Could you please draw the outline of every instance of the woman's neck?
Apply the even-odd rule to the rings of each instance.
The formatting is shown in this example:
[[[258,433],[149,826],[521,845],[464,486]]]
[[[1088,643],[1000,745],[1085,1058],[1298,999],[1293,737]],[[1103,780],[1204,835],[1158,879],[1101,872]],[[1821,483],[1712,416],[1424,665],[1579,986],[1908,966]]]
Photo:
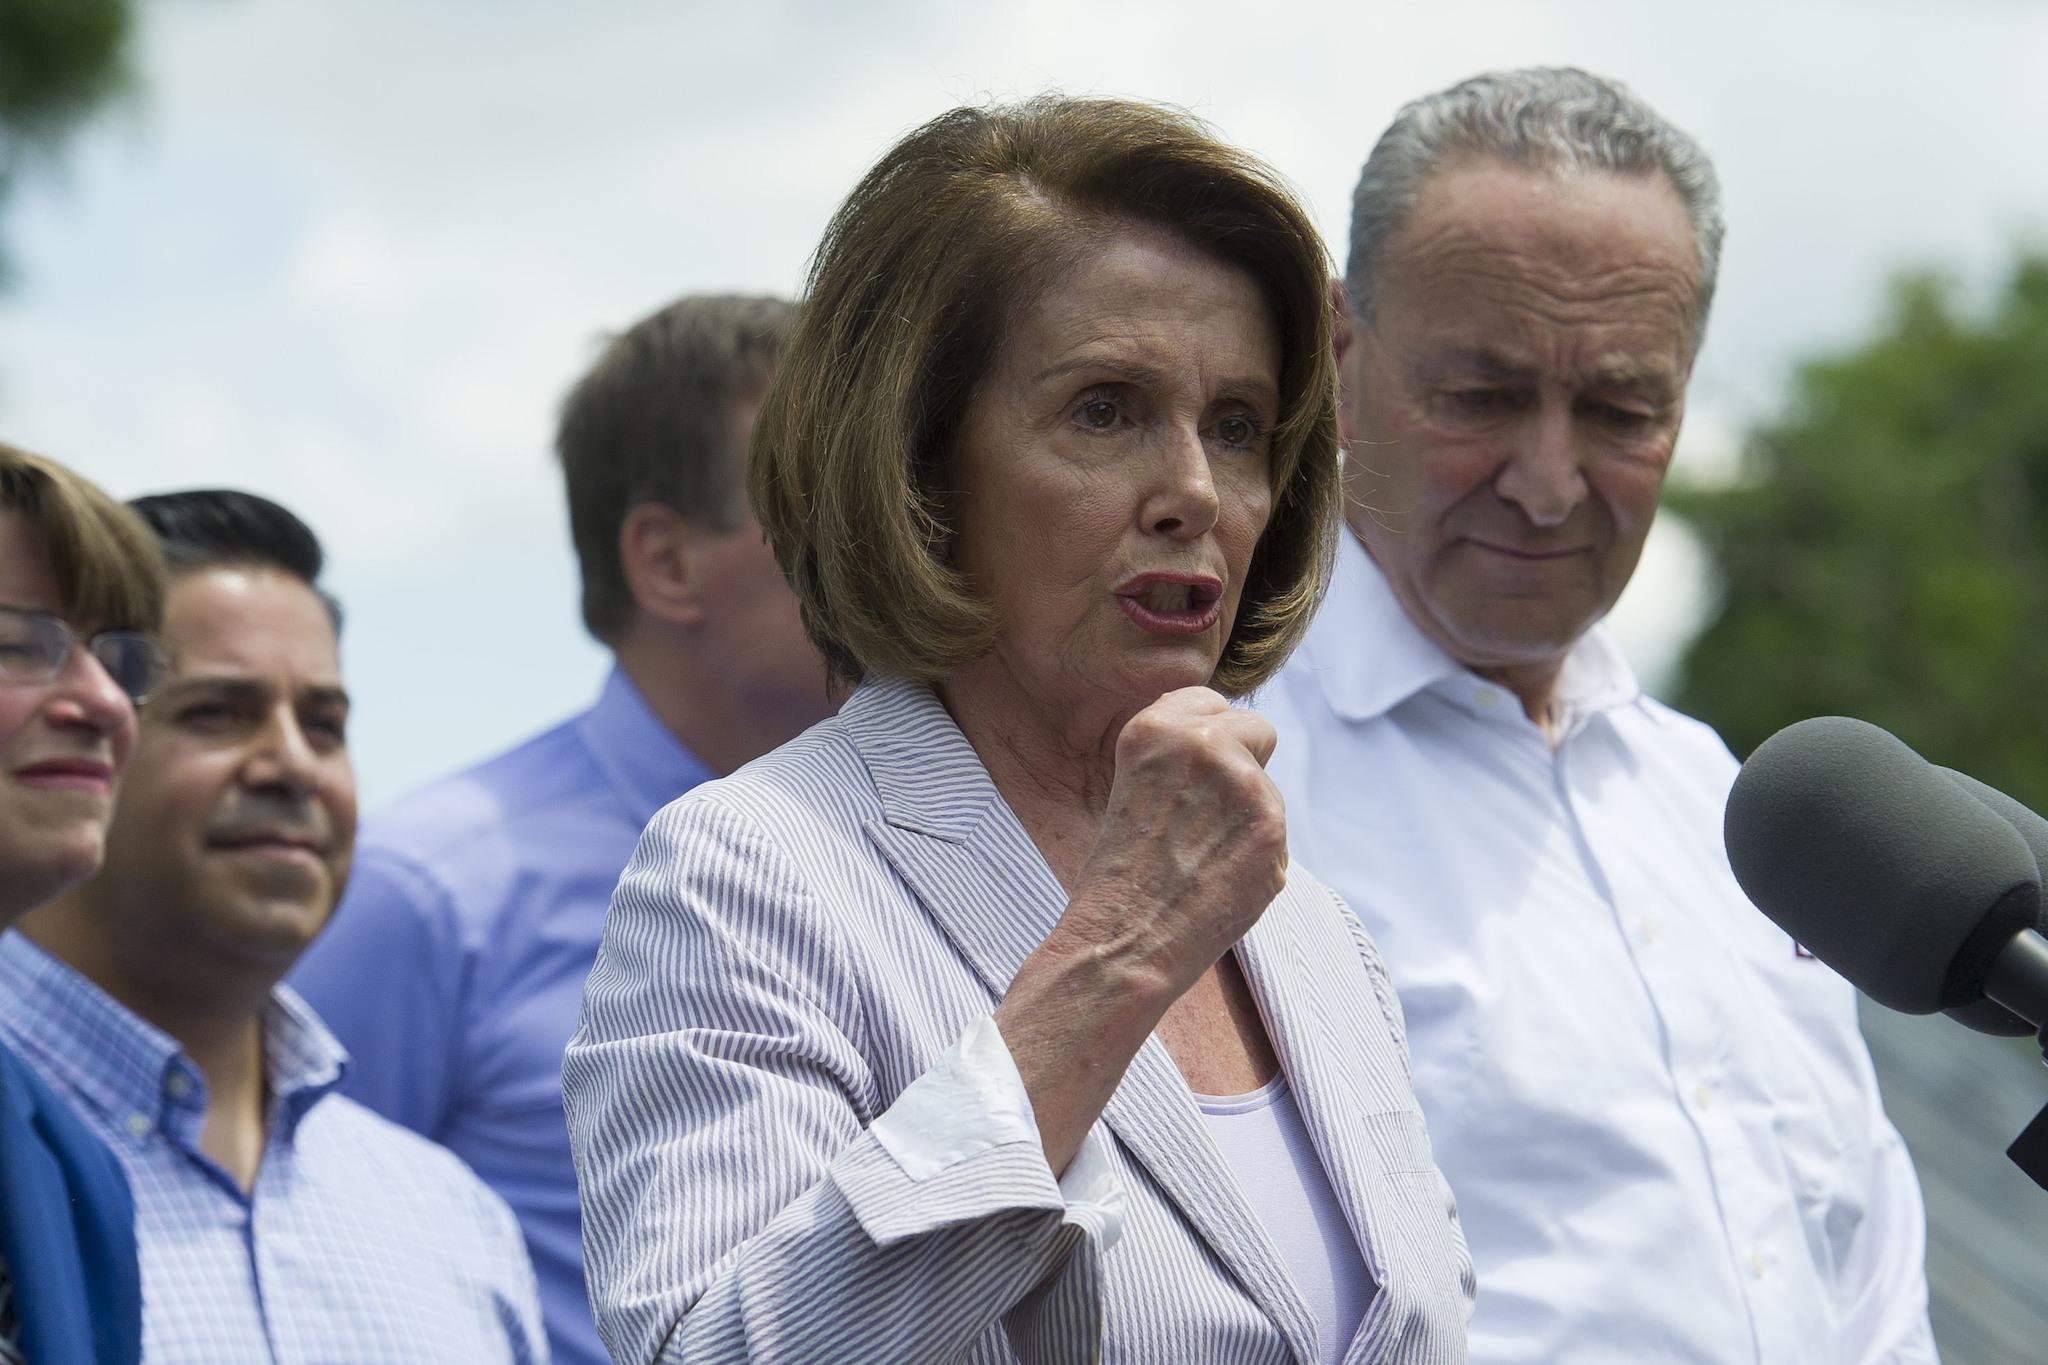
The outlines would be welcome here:
[[[993,782],[1063,884],[1071,886],[1073,874],[1093,846],[1114,780],[1116,743],[1124,724],[1139,706],[1041,697],[1026,688],[997,652],[960,669],[937,686],[936,692],[988,771]]]

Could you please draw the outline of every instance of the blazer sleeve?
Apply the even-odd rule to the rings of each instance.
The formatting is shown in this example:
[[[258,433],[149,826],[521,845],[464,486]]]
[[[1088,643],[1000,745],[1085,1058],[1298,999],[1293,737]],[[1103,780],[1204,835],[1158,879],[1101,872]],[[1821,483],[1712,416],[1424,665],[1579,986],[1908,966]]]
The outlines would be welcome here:
[[[28,1360],[54,1365],[135,1365],[141,1354],[141,1290],[130,1188],[118,1161],[29,1066],[0,1043],[0,1255],[5,1257],[19,1328],[19,1344]]]
[[[971,1149],[943,1167],[900,1164],[869,1126],[884,1115],[863,1049],[859,978],[814,890],[824,870],[806,866],[744,817],[699,794],[671,806],[649,827],[616,893],[563,1076],[580,1190],[587,1276],[599,1332],[618,1362],[733,1360],[956,1361],[997,1324],[1025,1360],[1091,1359],[1101,1344],[1102,1227],[1098,1210],[1064,1197],[1035,1136]]]

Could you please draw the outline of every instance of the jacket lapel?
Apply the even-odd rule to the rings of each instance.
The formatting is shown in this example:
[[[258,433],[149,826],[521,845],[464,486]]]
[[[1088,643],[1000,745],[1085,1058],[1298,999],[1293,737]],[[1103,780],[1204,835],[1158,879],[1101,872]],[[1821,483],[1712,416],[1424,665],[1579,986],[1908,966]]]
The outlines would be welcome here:
[[[1315,1360],[1313,1319],[1276,1246],[1249,1206],[1212,1140],[1181,1073],[1155,1035],[1143,1045],[1105,1109],[1104,1119],[1129,1154],[1146,1169],[1178,1210],[1280,1330],[1299,1360]]]
[[[1375,1294],[1354,1340],[1365,1338],[1394,1306],[1388,1285],[1402,1273],[1390,1266],[1391,1234],[1373,1200],[1386,1189],[1389,1172],[1429,1166],[1430,1158],[1400,1055],[1363,972],[1331,968],[1356,962],[1357,951],[1326,892],[1297,876],[1240,945],[1240,958],[1307,1129],[1374,1284]]]
[[[926,688],[894,680],[866,683],[841,712],[874,780],[885,813],[866,832],[987,988],[992,1000],[999,1000],[1023,963],[1056,924],[1067,895],[937,698]],[[1314,1359],[1312,1317],[1274,1245],[1248,1206],[1210,1137],[1180,1072],[1155,1035],[1142,1046],[1104,1112],[1104,1121],[1130,1159],[1142,1166],[1182,1216],[1281,1331],[1299,1360]]]
[[[64,1107],[64,1101],[37,1080],[28,1066],[0,1043],[0,1254],[6,1258],[25,1359],[54,1365],[86,1365],[140,1357],[140,1273],[133,1242],[133,1209],[126,1180],[113,1156]]]
[[[1064,908],[1064,893],[997,791],[975,752],[929,688],[886,678],[864,684],[841,711],[881,799],[882,819],[869,821],[866,831],[996,998],[1000,998],[1026,957],[1046,936]]]

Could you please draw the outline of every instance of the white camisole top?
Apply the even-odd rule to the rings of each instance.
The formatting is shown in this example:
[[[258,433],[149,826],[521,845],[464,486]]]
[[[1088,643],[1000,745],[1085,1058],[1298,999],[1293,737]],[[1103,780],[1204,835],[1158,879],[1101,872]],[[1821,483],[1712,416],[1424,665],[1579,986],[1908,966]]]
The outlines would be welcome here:
[[[1233,1097],[1194,1096],[1213,1138],[1312,1311],[1316,1323],[1321,1365],[1340,1365],[1376,1289],[1357,1242],[1340,1207],[1283,1073],[1257,1091]]]

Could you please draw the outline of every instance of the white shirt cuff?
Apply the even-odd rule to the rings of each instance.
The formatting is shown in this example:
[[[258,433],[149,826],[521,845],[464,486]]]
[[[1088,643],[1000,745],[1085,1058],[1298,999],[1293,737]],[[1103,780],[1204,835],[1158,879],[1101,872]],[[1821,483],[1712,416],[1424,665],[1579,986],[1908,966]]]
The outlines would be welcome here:
[[[982,1015],[970,1023],[954,1046],[908,1087],[870,1129],[879,1144],[912,1180],[925,1180],[1001,1145],[1024,1143],[1043,1150],[1028,1092],[992,1015]],[[1080,1206],[1091,1209],[1105,1252],[1118,1240],[1125,1214],[1125,1195],[1098,1131],[1092,1127],[1057,1184],[1070,1209]]]

